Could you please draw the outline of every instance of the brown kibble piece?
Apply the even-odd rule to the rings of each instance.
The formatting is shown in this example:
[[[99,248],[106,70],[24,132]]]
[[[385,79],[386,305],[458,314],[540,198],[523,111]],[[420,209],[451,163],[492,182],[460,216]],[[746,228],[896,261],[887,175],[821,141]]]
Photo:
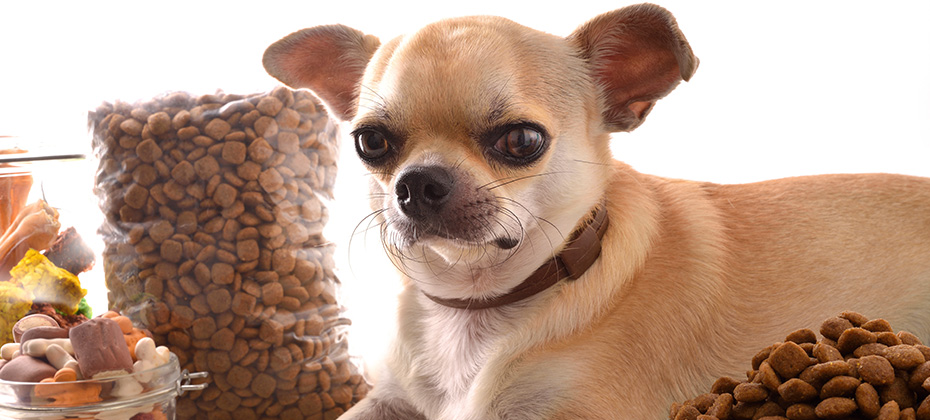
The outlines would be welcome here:
[[[877,319],[871,320],[861,325],[862,328],[875,333],[884,332],[892,332],[893,330],[890,324],[886,319]]]
[[[789,341],[794,342],[798,344],[807,343],[817,343],[817,338],[815,333],[812,329],[805,328],[793,332],[786,337],[785,342]]]
[[[903,344],[915,345],[919,345],[923,344],[921,340],[916,336],[912,333],[905,331],[900,331],[897,335]]]
[[[283,107],[283,103],[278,99],[272,96],[268,96],[261,99],[256,106],[256,109],[263,114],[269,116],[275,116],[280,112]]]
[[[684,406],[679,409],[677,414],[674,418],[674,420],[697,420],[698,416],[701,415],[700,411],[696,408],[692,406]]]
[[[880,343],[890,347],[893,346],[903,344],[901,340],[897,335],[892,332],[884,331],[876,334],[877,338],[877,343]],[[924,358],[927,358],[926,354]]]
[[[258,163],[263,163],[269,159],[273,154],[274,150],[264,138],[260,137],[254,140],[248,147],[248,155],[250,159]]]
[[[821,399],[825,399],[833,397],[852,397],[856,390],[860,384],[860,380],[850,376],[837,376],[826,382],[821,389],[820,396]]]
[[[195,181],[197,175],[193,165],[188,161],[185,160],[178,163],[171,171],[171,178],[180,185],[186,186]]]
[[[139,136],[143,129],[143,125],[140,121],[130,118],[123,121],[119,124],[119,127],[123,132],[132,136]]]
[[[153,139],[145,139],[136,146],[136,153],[141,161],[148,163],[152,163],[161,158],[163,151]]]
[[[818,391],[810,384],[797,378],[791,378],[783,383],[777,390],[779,394],[786,402],[793,403],[803,402],[811,400],[818,395]]]
[[[871,384],[863,382],[858,387],[855,393],[855,397],[859,410],[869,418],[873,418],[878,415],[880,407],[880,401],[878,393],[874,387]]]
[[[869,319],[863,315],[857,312],[853,311],[845,311],[840,314],[840,317],[849,320],[854,327],[859,327],[865,323],[869,321]]]
[[[167,132],[171,129],[171,117],[165,112],[156,112],[148,117],[147,123],[152,134],[159,135],[165,134]]]
[[[900,377],[895,377],[889,385],[878,389],[880,398],[881,401],[885,402],[895,400],[902,409],[914,407],[916,399],[914,392],[909,389],[904,378]]]
[[[857,365],[857,370],[860,378],[874,386],[878,387],[891,384],[894,379],[894,369],[890,362],[882,356],[870,355],[859,359]]]
[[[222,289],[214,289],[207,293],[207,302],[212,312],[217,314],[225,312],[230,308],[232,300],[229,290],[220,288]]]
[[[817,420],[818,418],[815,412],[815,407],[808,404],[793,404],[786,409],[786,417],[790,420]]]
[[[903,344],[901,345],[889,347],[884,351],[884,356],[891,364],[895,369],[909,370],[925,362],[923,353],[914,346]]]
[[[226,141],[223,146],[221,156],[225,161],[235,165],[238,165],[244,163],[247,155],[247,148],[245,144],[237,141]]]
[[[796,376],[808,366],[810,365],[810,358],[804,350],[797,344],[793,342],[786,342],[774,349],[767,360],[773,369],[783,378],[790,378]]]
[[[841,419],[852,414],[857,408],[856,402],[848,398],[835,397],[822,400],[815,408],[815,412],[818,418],[826,420],[832,420]]]
[[[719,394],[723,394],[727,393],[732,394],[736,386],[741,382],[731,377],[721,377],[716,380],[713,384],[711,388],[711,393]]]
[[[761,364],[754,381],[759,382],[771,391],[776,391],[778,387],[782,384],[781,380],[776,373],[771,367],[769,363],[766,361]]]
[[[811,383],[822,384],[836,376],[851,374],[851,369],[849,363],[843,360],[837,360],[839,361],[834,361],[816,364],[801,374],[800,379],[807,381]]]
[[[877,336],[873,333],[862,328],[854,327],[846,330],[842,333],[837,341],[837,349],[843,354],[851,353],[857,348],[865,344],[874,343],[877,341]]]
[[[852,323],[847,319],[839,317],[833,317],[828,319],[821,325],[820,332],[823,337],[836,341],[838,340],[840,336],[846,329],[853,328]]]
[[[908,380],[908,387],[912,390],[917,391],[921,389],[922,385],[930,376],[930,362],[925,362],[913,369],[910,374]]]
[[[757,370],[760,366],[762,362],[766,360],[770,355],[773,350],[778,346],[778,342],[761,350],[756,354],[753,357],[751,361],[751,366],[753,370]]]
[[[275,392],[276,380],[271,376],[265,373],[261,373],[254,377],[254,378],[250,385],[250,390],[256,395],[262,398],[268,398]]]
[[[786,411],[777,403],[773,401],[766,401],[762,406],[757,409],[754,418],[760,420],[764,419],[771,420],[785,420]]]
[[[919,420],[926,420],[930,419],[930,398],[925,398],[917,407],[915,411],[916,417]],[[896,402],[894,401],[889,401],[889,404]]]
[[[814,347],[812,351],[813,356],[821,363],[832,361],[842,361],[843,357],[841,353],[834,347],[823,343],[817,343]]]
[[[230,132],[232,126],[224,120],[219,118],[215,118],[210,121],[204,128],[204,134],[215,140],[220,140]]]
[[[762,384],[756,383],[744,382],[735,387],[733,394],[734,398],[738,401],[751,403],[764,401],[768,396],[768,391]]]
[[[888,346],[875,342],[877,343],[872,343],[864,344],[855,349],[852,354],[856,357],[859,358],[869,355],[876,355],[883,356]]]
[[[877,415],[877,420],[899,420],[901,415],[901,411],[899,405],[894,401],[889,401],[882,406]]]
[[[727,393],[723,394],[719,394],[716,398],[711,406],[707,410],[705,414],[716,417],[719,419],[728,419],[734,402],[733,394]]]
[[[260,173],[259,178],[259,183],[265,191],[270,193],[282,188],[284,184],[284,180],[278,171],[273,168],[270,168]]]

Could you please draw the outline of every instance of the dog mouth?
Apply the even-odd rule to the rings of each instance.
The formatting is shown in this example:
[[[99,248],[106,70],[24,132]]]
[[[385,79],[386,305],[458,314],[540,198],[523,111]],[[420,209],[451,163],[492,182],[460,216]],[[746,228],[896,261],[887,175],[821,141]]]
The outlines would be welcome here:
[[[439,241],[445,242],[462,247],[483,247],[490,246],[503,250],[510,250],[518,246],[521,239],[508,233],[495,233],[490,225],[505,225],[498,220],[492,223],[488,220],[476,221],[469,223],[455,223],[461,220],[447,219],[436,223],[426,220],[414,220],[400,216],[388,221],[397,240],[393,241],[399,248],[408,248],[418,243],[422,244]],[[463,215],[462,219],[469,219]]]

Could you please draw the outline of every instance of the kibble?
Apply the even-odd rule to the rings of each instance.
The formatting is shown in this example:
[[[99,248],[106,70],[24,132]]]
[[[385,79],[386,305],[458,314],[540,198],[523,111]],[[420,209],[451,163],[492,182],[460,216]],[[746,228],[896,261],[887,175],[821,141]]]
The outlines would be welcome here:
[[[209,385],[203,392],[192,392],[178,398],[179,419],[210,418],[335,418],[367,394],[370,387],[349,358],[343,326],[347,324],[336,299],[337,282],[332,267],[333,250],[321,233],[329,215],[323,200],[331,199],[336,170],[336,140],[325,113],[310,93],[279,87],[266,94],[244,96],[221,93],[199,96],[177,93],[133,104],[120,101],[103,104],[89,116],[94,128],[94,148],[101,161],[95,185],[105,215],[103,264],[111,305],[151,330],[157,343],[177,353],[183,369],[210,372]]]
[[[799,330],[789,334],[784,342],[776,343],[759,351],[750,362],[752,368],[744,382],[725,376],[715,381],[708,393],[682,403],[672,404],[669,419],[691,418],[703,420],[750,420],[773,419],[804,420],[876,419],[889,420],[930,420],[930,362],[927,349],[915,335],[905,331],[895,333],[885,319],[869,319],[855,312],[844,312],[838,316],[827,319],[820,327],[821,337],[818,341],[812,330]]]

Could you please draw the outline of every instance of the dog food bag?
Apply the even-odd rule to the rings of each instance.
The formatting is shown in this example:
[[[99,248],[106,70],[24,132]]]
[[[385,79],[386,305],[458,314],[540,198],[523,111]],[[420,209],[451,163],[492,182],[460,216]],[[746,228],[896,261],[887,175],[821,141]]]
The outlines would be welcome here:
[[[846,312],[824,321],[820,328],[820,340],[811,329],[802,329],[789,334],[784,340],[763,349],[753,357],[746,381],[723,376],[716,381],[709,392],[684,402],[672,404],[669,419],[674,420],[733,420],[778,419],[801,420],[876,419],[930,420],[930,349],[914,335],[905,331],[895,332],[885,319],[869,319],[856,312]]]
[[[321,235],[336,174],[337,146],[334,129],[321,105],[308,93],[279,87],[267,93],[250,95],[170,93],[148,101],[104,103],[89,114],[95,156],[99,161],[94,188],[106,219],[100,229],[104,242],[103,261],[110,308],[126,314],[153,333],[155,341],[177,354],[182,370],[210,372],[205,390],[183,394],[177,402],[178,419],[334,419],[367,394],[369,385],[348,354],[347,324],[338,300],[339,283],[334,273],[334,246]]]

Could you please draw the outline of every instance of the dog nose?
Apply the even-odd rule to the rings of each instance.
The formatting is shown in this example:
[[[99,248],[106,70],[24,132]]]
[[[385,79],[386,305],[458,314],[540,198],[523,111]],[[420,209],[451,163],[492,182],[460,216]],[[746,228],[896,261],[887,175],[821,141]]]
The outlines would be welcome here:
[[[399,207],[409,217],[423,217],[437,214],[448,200],[454,184],[453,176],[445,169],[437,166],[417,166],[408,168],[401,173],[395,185],[395,193]]]

